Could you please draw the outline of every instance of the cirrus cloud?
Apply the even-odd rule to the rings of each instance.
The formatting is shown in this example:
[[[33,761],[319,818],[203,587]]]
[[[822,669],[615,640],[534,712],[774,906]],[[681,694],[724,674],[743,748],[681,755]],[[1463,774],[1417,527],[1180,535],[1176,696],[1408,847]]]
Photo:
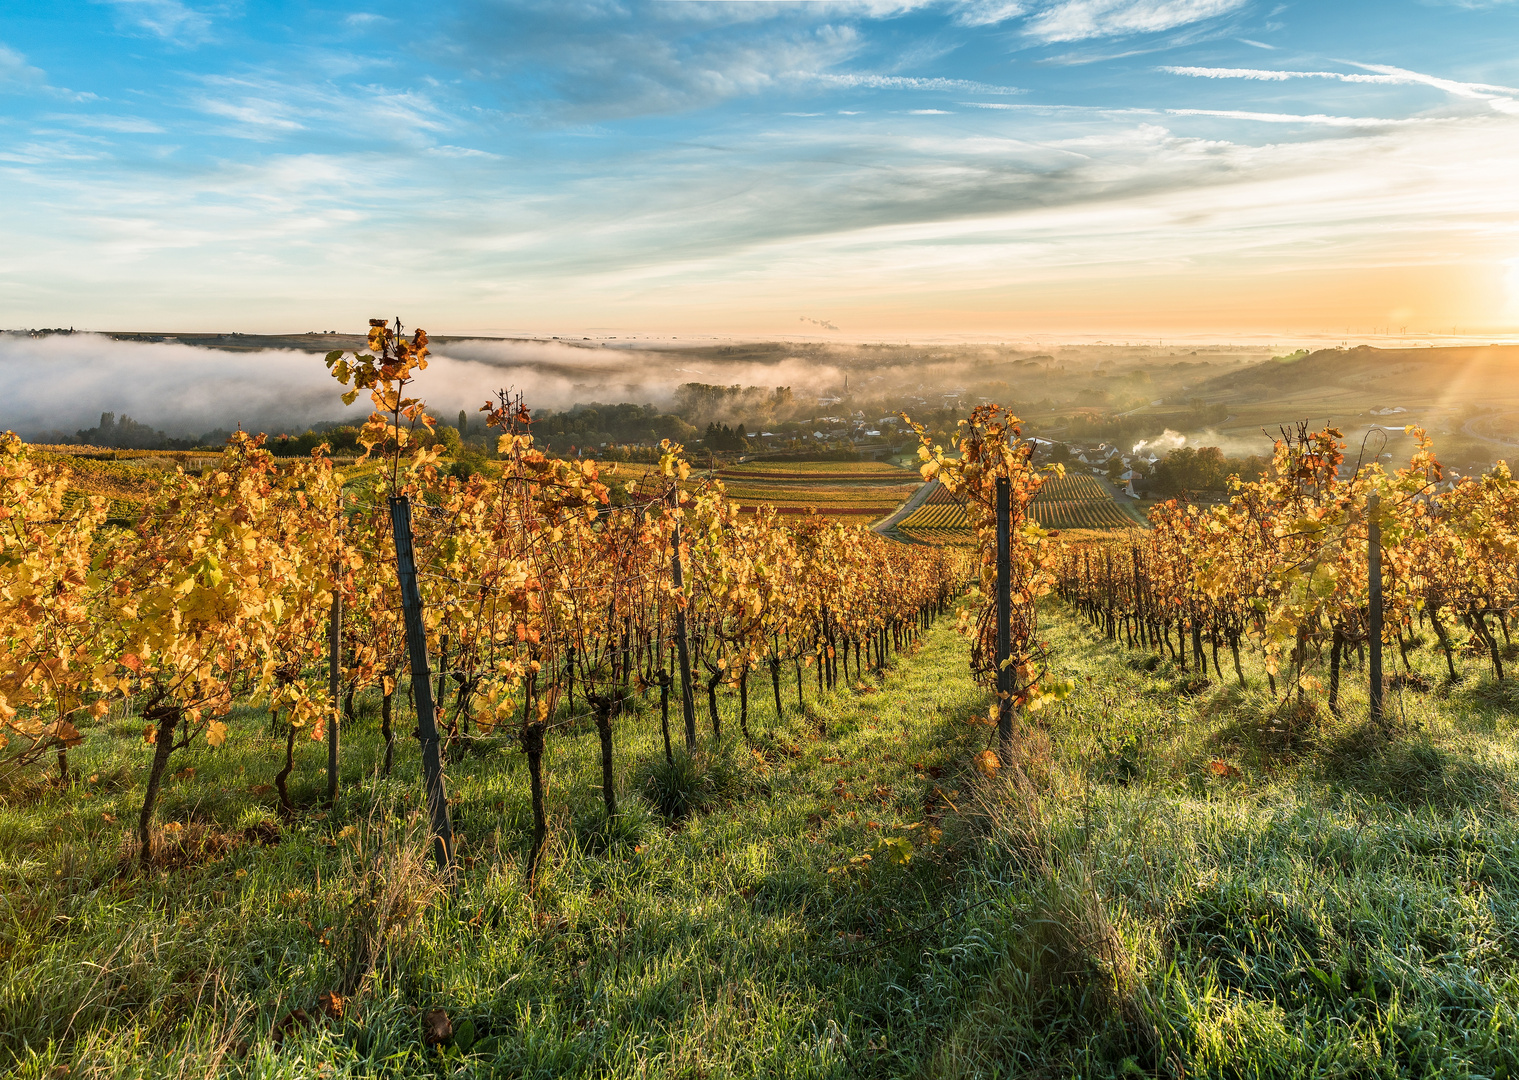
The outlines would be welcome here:
[[[1235,12],[1245,6],[1248,0],[1064,0],[1032,16],[1027,26],[1027,33],[1046,42],[1063,42],[1166,31]]]

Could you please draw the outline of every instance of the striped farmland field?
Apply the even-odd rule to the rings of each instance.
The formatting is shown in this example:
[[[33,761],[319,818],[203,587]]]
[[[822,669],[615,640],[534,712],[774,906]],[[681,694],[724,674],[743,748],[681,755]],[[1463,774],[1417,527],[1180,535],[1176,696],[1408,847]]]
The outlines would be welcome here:
[[[899,531],[911,539],[921,543],[937,546],[972,545],[975,539],[974,534],[967,528],[949,528],[917,527],[909,529],[904,526],[898,526]]]
[[[1076,529],[1094,531],[1120,530],[1140,527],[1112,498],[1102,484],[1092,476],[1077,474],[1047,479],[1030,507],[1031,516],[1044,528],[1055,530]],[[900,531],[913,539],[927,543],[970,543],[972,536],[969,516],[959,498],[937,484],[920,506],[897,526]]]
[[[1080,499],[1092,499],[1112,501],[1103,485],[1093,476],[1085,474],[1066,474],[1068,475],[1048,478],[1041,487],[1035,498],[1036,503],[1043,501],[1066,501]]]
[[[1036,499],[1032,508],[1035,519],[1046,529],[1126,529],[1138,527],[1136,522],[1105,494],[1099,499]]]
[[[753,461],[722,467],[718,474],[723,481],[750,480],[782,480],[866,482],[877,481],[901,483],[906,482],[916,483],[920,480],[915,471],[879,462],[801,462],[781,460],[772,462]]]
[[[965,508],[958,503],[935,503],[931,501],[926,501],[901,523],[902,528],[955,529],[970,529],[969,521]]]
[[[1069,474],[1047,479],[1036,495],[1031,508],[1032,515],[1045,529],[1067,529],[1108,530],[1137,528],[1137,523],[1110,496],[1106,487],[1093,476],[1085,474]]]

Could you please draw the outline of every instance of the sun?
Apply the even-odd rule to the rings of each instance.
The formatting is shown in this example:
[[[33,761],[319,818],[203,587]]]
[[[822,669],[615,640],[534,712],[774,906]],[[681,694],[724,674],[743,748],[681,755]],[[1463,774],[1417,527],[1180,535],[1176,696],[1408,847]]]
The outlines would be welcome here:
[[[1511,316],[1519,318],[1519,258],[1514,258],[1507,261],[1505,265],[1505,275],[1506,313]]]

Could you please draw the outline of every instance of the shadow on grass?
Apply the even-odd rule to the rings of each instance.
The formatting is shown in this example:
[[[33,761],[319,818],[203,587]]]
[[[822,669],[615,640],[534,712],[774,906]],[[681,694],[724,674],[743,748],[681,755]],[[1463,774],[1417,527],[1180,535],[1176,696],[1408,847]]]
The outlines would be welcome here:
[[[1386,802],[1405,807],[1430,806],[1442,809],[1512,806],[1515,796],[1507,777],[1501,771],[1485,763],[1454,753],[1425,739],[1391,741],[1369,723],[1348,730],[1324,746],[1320,758],[1323,777],[1330,785],[1350,789],[1369,799]]]

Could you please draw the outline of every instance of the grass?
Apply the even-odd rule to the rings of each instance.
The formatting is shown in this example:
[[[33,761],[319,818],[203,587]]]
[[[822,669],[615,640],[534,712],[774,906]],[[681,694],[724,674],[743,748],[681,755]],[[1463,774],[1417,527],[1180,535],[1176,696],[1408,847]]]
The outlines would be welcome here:
[[[450,893],[426,862],[414,747],[404,743],[393,779],[375,777],[376,736],[361,724],[346,733],[344,800],[331,814],[316,810],[322,747],[302,746],[295,792],[306,809],[282,823],[264,791],[277,757],[262,713],[241,714],[227,749],[186,754],[165,797],[171,867],[146,876],[118,872],[145,756],[131,718],[110,717],[76,754],[81,784],[13,783],[0,810],[0,1058],[15,1075],[417,1076],[1512,1077],[1519,1066],[1519,763],[1511,693],[1477,677],[1444,685],[1427,647],[1413,653],[1434,689],[1397,695],[1390,736],[1366,728],[1364,692],[1348,690],[1345,721],[1318,715],[1285,740],[1261,672],[1208,682],[1105,641],[1052,606],[1043,617],[1056,668],[1079,683],[1070,700],[1029,719],[1018,756],[989,781],[966,765],[987,742],[987,695],[968,681],[964,642],[944,623],[882,680],[797,706],[789,683],[785,718],[756,704],[753,747],[735,741],[665,765],[656,719],[642,710],[617,722],[624,816],[610,827],[601,813],[593,732],[551,739],[548,767],[553,834],[546,871],[532,894],[520,880],[529,826],[524,762],[507,741],[483,742],[449,764],[464,871]],[[453,1033],[427,1044],[440,1009]]]
[[[551,740],[548,770],[554,827],[546,872],[530,895],[519,873],[530,830],[525,763],[507,741],[484,745],[449,766],[464,871],[454,893],[442,891],[423,856],[415,749],[406,746],[389,781],[373,776],[377,744],[371,732],[349,730],[343,804],[331,814],[317,811],[321,746],[302,745],[295,794],[307,810],[281,823],[266,789],[277,759],[262,713],[239,715],[229,748],[184,755],[164,809],[177,866],[145,878],[118,870],[144,760],[137,724],[118,717],[74,756],[88,782],[63,790],[33,785],[16,790],[0,814],[5,900],[0,915],[0,1048],[17,1075],[205,1074],[220,1066],[247,1075],[432,1075],[463,1065],[477,1075],[635,1074],[847,1075],[858,1053],[904,1061],[927,1052],[920,1017],[944,1012],[949,1002],[892,999],[891,983],[912,984],[920,967],[910,946],[898,958],[853,946],[886,928],[939,917],[958,892],[938,859],[850,864],[882,834],[912,837],[932,780],[911,762],[952,770],[965,716],[985,707],[980,690],[934,674],[959,654],[962,642],[944,629],[884,684],[816,700],[777,723],[751,716],[760,745],[702,754],[703,792],[693,812],[664,818],[624,783],[625,819],[609,830],[601,814],[594,734]],[[627,780],[663,761],[656,719],[643,712],[618,724],[619,760]],[[468,1019],[478,1040],[475,1059],[428,1049],[420,1039],[423,1012],[445,1008],[456,1030]],[[289,1024],[279,1047],[271,1033],[297,1008],[316,1018],[327,992],[346,999],[344,1017]]]

